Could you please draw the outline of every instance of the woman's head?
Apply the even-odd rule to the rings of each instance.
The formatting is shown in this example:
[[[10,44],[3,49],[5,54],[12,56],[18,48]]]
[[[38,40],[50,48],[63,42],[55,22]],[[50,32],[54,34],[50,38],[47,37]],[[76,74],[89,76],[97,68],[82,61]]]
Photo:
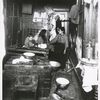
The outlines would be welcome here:
[[[47,42],[47,30],[46,29],[42,29],[39,34],[39,38],[40,37],[43,39],[44,43]]]
[[[63,27],[59,28],[57,28],[58,33],[61,34],[65,34],[65,28]]]
[[[32,41],[33,37],[32,33],[29,33],[28,35],[30,41],[31,39]]]
[[[58,15],[56,15],[55,18],[56,22],[58,20],[60,20],[60,16]]]

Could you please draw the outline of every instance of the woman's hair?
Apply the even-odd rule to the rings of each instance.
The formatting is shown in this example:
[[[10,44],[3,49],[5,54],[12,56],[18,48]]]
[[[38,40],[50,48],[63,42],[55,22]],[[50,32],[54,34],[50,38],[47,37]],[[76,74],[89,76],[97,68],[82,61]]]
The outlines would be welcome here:
[[[39,35],[43,40],[45,44],[47,42],[46,31],[47,33],[46,29],[42,29],[39,34]]]
[[[65,35],[65,28],[63,27],[59,27],[61,28],[57,28],[57,31],[61,30],[61,32],[62,30]],[[56,33],[59,34],[59,33],[60,32]]]
[[[29,31],[28,36],[32,36],[32,33],[30,32]]]

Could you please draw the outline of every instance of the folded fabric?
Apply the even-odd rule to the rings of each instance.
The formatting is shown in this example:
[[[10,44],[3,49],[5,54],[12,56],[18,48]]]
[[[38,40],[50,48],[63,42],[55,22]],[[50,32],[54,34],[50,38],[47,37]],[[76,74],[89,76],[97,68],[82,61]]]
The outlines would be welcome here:
[[[12,64],[25,63],[32,61],[29,59],[27,59],[22,56],[19,58],[17,58],[12,60]]]

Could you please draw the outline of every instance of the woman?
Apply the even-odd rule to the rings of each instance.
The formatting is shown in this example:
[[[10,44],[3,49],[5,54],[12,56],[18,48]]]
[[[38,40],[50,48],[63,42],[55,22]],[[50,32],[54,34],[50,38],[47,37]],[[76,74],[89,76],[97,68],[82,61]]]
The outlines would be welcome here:
[[[76,43],[75,45],[77,34],[77,30],[79,22],[79,8],[77,4],[76,4],[72,6],[70,11],[69,14],[69,33],[71,40],[71,47],[74,47],[75,49]]]
[[[26,37],[24,44],[24,46],[22,47],[29,48],[30,48],[34,46],[34,43],[32,33],[28,33],[30,34]]]
[[[47,48],[48,38],[47,34],[47,30],[46,29],[42,29],[33,37],[35,38],[33,38],[35,42],[35,46],[37,47],[38,45],[39,48],[43,48],[43,49]]]
[[[57,61],[61,64],[61,68],[64,69],[65,67],[66,57],[65,56],[68,45],[68,40],[66,34],[65,36],[65,31],[64,27],[59,28],[56,30],[58,30],[58,34],[57,35],[54,39],[50,41],[50,44],[53,44],[54,47],[50,49],[52,50],[49,51],[49,60],[52,60]]]
[[[46,29],[42,29],[34,36],[33,40],[34,39],[37,44],[40,44],[47,43],[48,40],[47,35],[47,30]]]

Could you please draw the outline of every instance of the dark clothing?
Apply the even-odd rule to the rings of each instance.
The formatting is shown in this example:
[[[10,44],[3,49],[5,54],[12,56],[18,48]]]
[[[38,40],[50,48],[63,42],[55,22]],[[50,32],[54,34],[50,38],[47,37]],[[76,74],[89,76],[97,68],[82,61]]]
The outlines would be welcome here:
[[[54,44],[49,44],[49,52],[48,59],[51,61],[55,61],[54,50],[54,45],[56,44],[52,43]]]
[[[57,54],[63,54],[65,47],[66,46],[62,43],[55,43],[55,45],[54,52],[55,50]]]
[[[78,24],[75,24],[70,21],[69,24],[69,34],[71,34],[71,37],[77,36],[77,30]]]
[[[56,60],[59,62],[60,62],[61,66],[61,69],[64,69],[65,67],[66,62],[67,58],[67,56],[68,55],[64,54],[64,50],[65,46],[63,43],[56,43],[55,48],[56,53],[55,51]]]
[[[64,69],[65,67],[66,62],[67,58],[67,55],[66,54],[58,53],[50,51],[49,52],[49,60],[52,61],[56,61],[60,63],[61,65],[61,67],[59,68]]]
[[[69,43],[69,47],[74,48],[76,47],[76,43],[77,31],[78,24],[75,24],[70,21],[69,22],[69,36],[71,36],[71,41],[69,41],[70,45]]]
[[[53,44],[53,47],[54,51],[49,50],[49,60],[54,61],[56,61],[60,63],[61,65],[61,69],[64,69],[65,67],[66,62],[67,58],[66,54],[64,54],[64,50],[65,46],[64,43],[59,43],[57,42]]]

